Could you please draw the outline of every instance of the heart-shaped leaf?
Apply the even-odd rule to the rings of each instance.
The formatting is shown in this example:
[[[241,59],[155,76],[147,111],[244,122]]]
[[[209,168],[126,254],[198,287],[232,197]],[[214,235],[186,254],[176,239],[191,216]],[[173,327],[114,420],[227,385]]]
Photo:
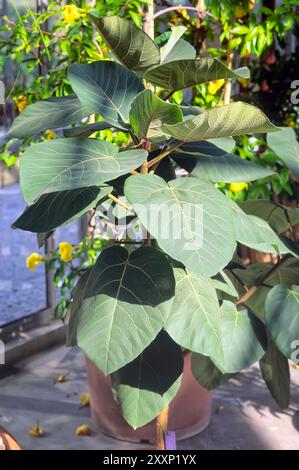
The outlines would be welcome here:
[[[99,17],[96,12],[91,12],[90,17],[100,32],[103,38],[119,61],[129,69],[137,72],[142,72],[160,63],[160,55],[159,48],[151,38],[133,23],[123,18],[116,16]]]
[[[9,137],[13,137],[21,139],[25,138],[31,135],[35,135],[49,129],[55,129],[67,126],[78,122],[89,114],[87,110],[75,95],[67,95],[69,96],[58,97],[54,97],[42,100],[26,107],[24,111],[15,119],[11,128],[8,133]]]
[[[295,352],[295,350],[299,345],[299,286],[294,286],[291,288],[287,288],[281,285],[275,285],[270,291],[267,296],[265,306],[265,319],[267,328],[273,340],[278,348],[284,356],[289,357]]]
[[[78,218],[85,213],[91,208],[95,207],[105,196],[112,192],[113,188],[108,186],[102,187],[91,186],[87,188],[82,188],[51,193],[42,195],[36,203],[26,208],[22,215],[13,223],[12,227],[27,231],[40,233],[54,230],[58,227]]]
[[[123,416],[130,425],[135,429],[146,424],[156,418],[175,396],[181,381],[181,375],[183,371],[183,358],[181,349],[169,336],[165,331],[161,331],[151,344],[133,361],[123,367],[112,375],[112,383],[117,395],[117,398],[121,407]]]
[[[179,149],[171,154],[171,157],[174,158],[178,165],[185,169],[194,176],[214,182],[227,182],[250,181],[274,174],[273,171],[243,159],[236,155],[230,154],[207,141],[192,143],[182,145]]]
[[[191,367],[193,375],[200,385],[209,390],[212,390],[225,383],[232,377],[232,374],[223,374],[212,361],[210,357],[206,356],[196,353],[192,353]]]
[[[222,137],[242,135],[248,133],[263,133],[276,131],[278,128],[271,123],[264,113],[254,106],[241,102],[234,102],[224,106],[213,108],[196,116],[192,119],[189,119],[180,123],[172,125],[164,124],[163,129],[166,133],[180,141],[185,142],[212,139]]]
[[[20,171],[20,180],[24,198],[29,205],[36,201],[42,194],[100,185],[121,175],[125,174],[141,165],[146,160],[147,152],[140,150],[131,150],[118,153],[117,148],[111,143],[95,139],[75,138],[55,139],[51,141],[34,144],[26,150],[21,160]]]
[[[274,135],[268,135],[267,140],[268,144],[272,149],[286,165],[291,171],[296,178],[299,179],[299,142],[298,144],[296,133],[294,129],[289,127],[287,128],[283,128],[278,132]]]
[[[182,262],[186,267],[197,274],[209,277],[220,271],[232,258],[235,247],[235,239],[232,221],[232,213],[228,199],[211,184],[203,182],[196,178],[183,178],[168,182],[168,184],[156,175],[149,174],[147,175],[133,175],[126,180],[125,187],[125,194],[128,200],[135,210],[139,218],[150,234],[156,238],[160,247],[168,254],[175,259]]]
[[[106,121],[117,128],[126,130],[129,126],[129,112],[133,101],[136,95],[142,91],[144,87],[140,79],[135,74],[119,64],[108,61],[98,61],[88,64],[75,64],[71,66],[68,75],[72,87],[80,100],[90,113],[97,113],[103,117]]]
[[[268,347],[265,355],[260,359],[260,367],[262,375],[269,390],[273,398],[281,409],[285,409],[289,407],[290,393],[290,375],[288,359],[279,351],[274,342],[270,339],[268,342]]]
[[[142,247],[129,254],[125,248],[116,246],[103,250],[85,282],[81,288],[81,293],[77,297],[80,303],[79,308],[72,310],[75,317],[72,322],[76,329],[76,333],[70,332],[69,337],[77,336],[77,344],[92,361],[106,374],[111,373],[135,359],[154,339],[162,328],[167,314],[169,301],[174,294],[175,283],[172,269],[164,254],[152,247]]]
[[[133,131],[139,139],[146,138],[154,141],[163,138],[165,135],[161,128],[163,123],[174,124],[183,120],[183,115],[178,105],[167,103],[155,96],[151,90],[145,90],[138,95],[133,102],[130,112],[130,121]]]
[[[162,64],[150,69],[145,73],[144,78],[155,85],[164,88],[173,92],[179,90],[186,88],[193,87],[199,84],[213,80],[231,78],[249,78],[250,75],[247,67],[243,67],[234,71],[229,69],[227,66],[218,59],[207,58],[203,59],[197,59],[175,60]]]

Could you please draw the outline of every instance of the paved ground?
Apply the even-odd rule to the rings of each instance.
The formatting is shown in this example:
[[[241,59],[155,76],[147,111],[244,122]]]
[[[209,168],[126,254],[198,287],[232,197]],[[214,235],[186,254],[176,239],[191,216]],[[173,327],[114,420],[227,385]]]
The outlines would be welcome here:
[[[10,375],[0,381],[0,424],[10,430],[25,449],[124,449],[137,448],[137,445],[117,441],[97,432],[91,421],[88,408],[79,408],[79,394],[87,390],[83,358],[79,350],[61,347],[26,361],[11,371]],[[299,372],[292,368],[292,401],[289,411],[280,412],[269,395],[261,379],[258,369],[255,365],[215,392],[211,425],[203,432],[193,438],[179,442],[180,449],[251,449],[299,449]],[[38,421],[45,428],[46,436],[38,439],[29,436],[27,430]],[[91,425],[93,431],[91,437],[75,437],[75,427],[84,423]],[[68,382],[53,385],[53,376],[71,371]]]
[[[27,256],[33,252],[43,252],[43,250],[38,250],[35,234],[18,230],[13,230],[9,227],[15,219],[22,213],[26,205],[21,194],[18,183],[12,185],[0,188],[0,326],[44,308],[46,304],[44,266],[39,266],[36,271],[30,271],[26,268],[25,261]],[[66,240],[74,243],[76,240],[77,226],[73,223],[66,227],[57,234],[57,241]]]

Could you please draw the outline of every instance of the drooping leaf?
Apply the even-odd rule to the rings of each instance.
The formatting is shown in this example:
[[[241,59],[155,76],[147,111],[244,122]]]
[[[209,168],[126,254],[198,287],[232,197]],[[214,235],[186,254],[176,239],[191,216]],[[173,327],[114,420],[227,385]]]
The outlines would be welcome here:
[[[232,258],[235,247],[235,240],[232,219],[232,215],[227,198],[211,184],[203,182],[196,178],[183,178],[168,182],[168,184],[156,175],[132,175],[125,182],[125,194],[128,200],[135,210],[139,218],[150,234],[156,238],[160,247],[168,254],[175,259],[182,262],[187,268],[197,274],[209,277],[220,271]]]
[[[273,171],[243,159],[236,155],[230,154],[221,149],[206,140],[201,142],[191,143],[182,145],[179,149],[170,155],[174,158],[178,165],[190,172],[194,176],[214,182],[227,182],[250,181],[267,176],[272,175]]]
[[[267,221],[272,228],[278,233],[282,233],[290,229],[290,226],[293,226],[299,223],[299,209],[297,208],[284,206],[268,200],[258,199],[260,200],[247,200],[240,203],[240,206],[245,213],[252,215],[254,215]]]
[[[123,18],[116,16],[98,17],[96,12],[93,12],[90,17],[100,32],[103,38],[119,61],[129,69],[137,72],[142,72],[160,63],[160,55],[159,48],[151,38],[133,23]]]
[[[233,215],[233,222],[235,230],[236,239],[241,243],[249,247],[262,252],[273,253],[288,253],[290,250],[283,242],[266,221],[256,216],[247,214],[235,203],[231,200],[231,204]]]
[[[223,374],[212,361],[210,357],[206,356],[196,353],[192,353],[191,366],[193,375],[200,385],[209,390],[212,390],[225,383],[232,377],[232,374]]]
[[[183,117],[179,106],[165,102],[156,96],[154,94],[151,90],[145,90],[137,95],[132,104],[130,112],[130,121],[133,131],[139,139],[146,138],[154,141],[163,138],[164,134],[161,128],[163,123],[173,124],[182,121]]]
[[[299,286],[292,286],[291,288],[287,288],[281,285],[275,285],[270,291],[267,296],[265,304],[265,319],[267,328],[273,340],[278,348],[285,357],[290,357],[298,346],[299,332]]]
[[[136,95],[142,91],[144,87],[138,76],[121,65],[114,62],[106,61],[97,61],[89,64],[75,64],[71,66],[68,75],[71,84],[78,97],[90,113],[97,113],[103,117],[111,125],[124,130],[128,129],[129,113],[132,103]]]
[[[263,133],[276,131],[277,129],[262,112],[256,107],[243,102],[235,102],[219,107],[213,108],[190,119],[177,124],[172,125],[164,124],[163,129],[166,133],[180,141],[187,142],[211,139],[223,137],[236,136],[248,133]]]
[[[289,407],[290,393],[290,373],[288,360],[278,349],[273,341],[269,338],[268,343],[268,347],[265,355],[260,359],[260,367],[262,375],[269,390],[273,398],[281,409],[285,409]]]
[[[97,122],[78,127],[69,128],[63,129],[63,133],[65,137],[88,137],[94,133],[94,132],[103,130],[113,127],[108,123],[104,121],[100,121],[98,122]]]
[[[42,194],[87,187],[96,185],[100,186],[105,182],[127,173],[139,166],[146,160],[147,152],[140,150],[131,150],[118,153],[117,148],[111,143],[95,139],[75,138],[55,139],[51,141],[34,144],[26,150],[21,160],[20,171],[20,180],[24,198],[29,205],[36,201]]]
[[[87,281],[81,285],[81,294],[77,296],[79,307],[73,309],[74,318],[72,324],[76,332],[70,330],[69,337],[73,342],[76,335],[78,345],[91,360],[106,374],[114,372],[134,359],[151,343],[162,328],[168,308],[168,302],[174,294],[175,283],[172,269],[164,254],[152,247],[142,247],[129,254],[126,249],[119,246],[104,249],[90,273]]]
[[[287,127],[282,129],[274,135],[267,135],[267,143],[278,156],[286,165],[291,171],[296,178],[299,179],[299,143],[298,143],[295,130],[292,128]]]
[[[21,139],[25,138],[31,135],[35,135],[49,129],[54,129],[61,128],[74,123],[78,122],[89,114],[87,110],[75,95],[67,95],[69,96],[46,98],[26,107],[24,111],[15,119],[11,128],[8,133],[9,137],[13,137]]]
[[[180,385],[183,368],[183,358],[181,349],[169,336],[165,331],[161,331],[151,344],[133,361],[123,367],[112,375],[113,388],[115,389],[119,403],[121,407],[123,416],[130,425],[135,429],[148,423],[158,416],[174,397]]]
[[[157,66],[152,68],[145,73],[144,78],[155,85],[174,92],[175,91],[195,86],[201,83],[223,78],[249,78],[249,71],[247,67],[243,67],[235,70],[231,70],[223,63],[218,59],[206,58],[204,59],[198,59],[174,60]]]
[[[27,231],[40,233],[54,230],[58,227],[78,218],[85,213],[91,208],[95,207],[97,203],[110,193],[112,192],[113,188],[108,186],[102,187],[91,186],[87,188],[81,188],[70,190],[43,194],[36,203],[26,208],[22,215],[12,224],[12,227]]]

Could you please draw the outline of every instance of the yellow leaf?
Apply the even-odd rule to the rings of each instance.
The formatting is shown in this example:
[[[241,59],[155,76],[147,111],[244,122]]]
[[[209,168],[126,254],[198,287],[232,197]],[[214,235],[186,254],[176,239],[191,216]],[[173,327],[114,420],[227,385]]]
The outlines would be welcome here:
[[[78,427],[77,427],[76,431],[76,435],[79,436],[89,436],[91,433],[91,429],[88,425],[84,424]]]
[[[45,435],[45,431],[44,431],[43,427],[41,427],[38,423],[37,425],[28,430],[29,435],[33,437],[39,438],[44,436]]]
[[[59,383],[63,383],[67,381],[67,378],[69,374],[69,371],[68,373],[59,375],[53,377],[53,380],[54,384]]]
[[[90,404],[90,397],[89,393],[82,393],[80,396],[80,402],[82,406],[89,406]]]

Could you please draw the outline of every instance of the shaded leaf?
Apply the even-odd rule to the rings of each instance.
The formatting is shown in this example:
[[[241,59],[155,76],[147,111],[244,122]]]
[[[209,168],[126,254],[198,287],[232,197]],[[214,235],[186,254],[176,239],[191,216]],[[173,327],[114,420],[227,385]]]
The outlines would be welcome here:
[[[225,383],[234,375],[231,374],[223,374],[212,361],[210,357],[206,356],[196,353],[192,353],[191,367],[193,375],[200,385],[209,390],[212,390]]]
[[[288,127],[280,129],[275,135],[267,135],[267,143],[278,156],[286,165],[291,171],[296,178],[299,179],[299,142],[298,144],[296,133],[294,129]]]
[[[65,137],[88,137],[94,133],[94,132],[103,130],[113,127],[108,123],[104,121],[100,121],[93,123],[84,125],[84,126],[69,128],[63,129],[63,133]]]
[[[240,206],[245,213],[259,217],[267,221],[272,228],[278,233],[282,233],[290,229],[290,223],[292,227],[293,226],[299,223],[299,208],[287,207],[268,200],[258,199],[260,200],[248,200],[240,203]]]

